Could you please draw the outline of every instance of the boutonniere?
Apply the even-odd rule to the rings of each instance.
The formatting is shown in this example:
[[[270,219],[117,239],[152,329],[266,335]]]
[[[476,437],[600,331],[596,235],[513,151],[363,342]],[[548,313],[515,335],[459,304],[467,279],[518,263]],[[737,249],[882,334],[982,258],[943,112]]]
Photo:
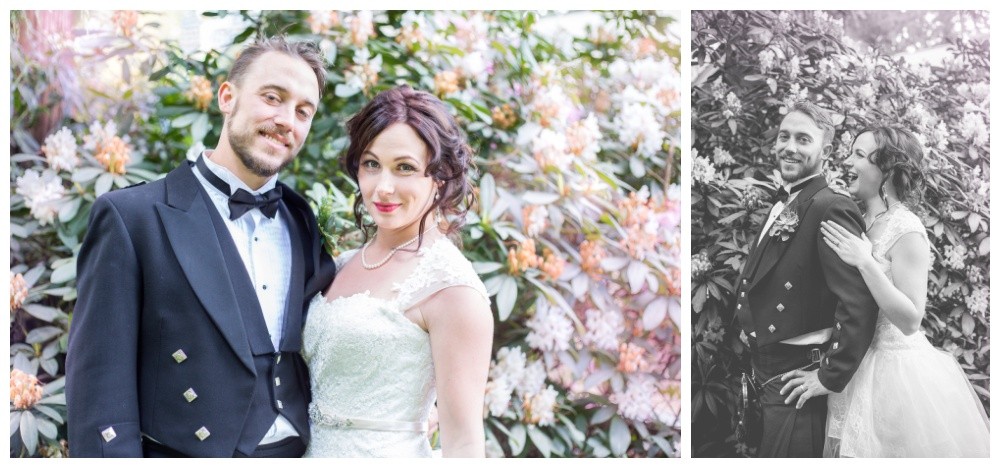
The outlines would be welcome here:
[[[785,208],[779,215],[772,225],[769,231],[769,235],[773,237],[780,236],[781,241],[787,241],[798,227],[799,219],[797,215],[794,211]]]

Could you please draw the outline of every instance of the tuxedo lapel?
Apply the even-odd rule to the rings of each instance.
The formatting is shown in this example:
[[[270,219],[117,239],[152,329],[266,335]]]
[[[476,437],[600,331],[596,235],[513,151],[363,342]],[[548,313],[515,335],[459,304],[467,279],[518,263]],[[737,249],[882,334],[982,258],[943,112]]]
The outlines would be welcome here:
[[[303,245],[310,240],[299,219],[283,202],[279,207],[279,211],[288,228],[291,247],[291,270],[286,309],[284,316],[283,331],[279,346],[281,351],[290,352],[297,352],[301,350],[304,306],[305,266],[306,259],[303,250]]]
[[[167,203],[154,205],[173,251],[189,283],[208,314],[239,359],[250,371],[255,373],[250,347],[237,299],[218,235],[212,221],[211,208],[201,195],[203,190],[188,164],[169,173],[166,178]]]
[[[766,232],[757,249],[759,253],[750,275],[749,285],[751,288],[766,275],[778,262],[793,241],[797,232],[802,228],[797,224],[788,240],[783,240]],[[805,213],[812,202],[812,198],[818,191],[827,186],[825,178],[823,175],[816,177],[803,188],[795,198],[783,210],[795,212],[799,221],[803,220]]]

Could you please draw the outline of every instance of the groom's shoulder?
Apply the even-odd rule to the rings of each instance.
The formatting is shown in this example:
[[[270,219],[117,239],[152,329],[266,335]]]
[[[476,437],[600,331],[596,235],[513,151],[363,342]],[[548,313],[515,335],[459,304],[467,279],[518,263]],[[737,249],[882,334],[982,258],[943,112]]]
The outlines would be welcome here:
[[[122,188],[113,190],[101,195],[98,199],[113,205],[119,210],[148,210],[153,203],[163,200],[165,195],[165,182],[163,178],[151,181],[144,181]]]
[[[819,209],[823,212],[828,212],[832,210],[837,211],[855,212],[860,213],[860,210],[850,194],[845,190],[835,187],[827,186],[817,192],[814,198],[814,207]]]

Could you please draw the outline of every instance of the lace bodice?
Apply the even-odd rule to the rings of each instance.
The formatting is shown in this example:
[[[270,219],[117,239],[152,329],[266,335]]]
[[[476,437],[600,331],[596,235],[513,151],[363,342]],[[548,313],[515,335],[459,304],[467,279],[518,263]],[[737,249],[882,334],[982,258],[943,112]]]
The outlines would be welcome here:
[[[429,334],[406,317],[403,313],[446,287],[465,286],[474,289],[488,302],[486,289],[469,262],[455,246],[443,238],[421,248],[416,269],[401,282],[393,284],[391,298],[372,297],[368,291],[328,301],[320,294],[311,301],[303,335],[303,355],[309,369],[313,404],[311,408],[312,438],[306,456],[431,456],[426,433],[419,429],[426,421],[436,398]],[[351,251],[337,258],[338,267],[346,263],[357,251]]]
[[[879,263],[882,270],[891,281],[892,279],[891,265],[886,256],[903,235],[916,232],[923,238],[929,250],[930,245],[925,228],[919,218],[909,210],[901,206],[897,206],[885,215],[885,227],[877,237],[871,239],[873,246],[873,255]],[[909,336],[904,335],[896,326],[892,324],[880,309],[876,325],[876,331],[871,347],[886,349],[896,349],[926,344],[924,333],[915,333]]]

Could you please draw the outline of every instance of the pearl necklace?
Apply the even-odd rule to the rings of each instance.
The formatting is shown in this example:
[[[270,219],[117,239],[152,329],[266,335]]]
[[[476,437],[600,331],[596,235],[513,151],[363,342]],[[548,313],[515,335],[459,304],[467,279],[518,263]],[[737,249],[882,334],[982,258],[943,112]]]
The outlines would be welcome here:
[[[430,231],[433,227],[426,230],[422,233],[407,241],[391,249],[388,255],[380,261],[374,264],[370,264],[367,262],[366,255],[367,249],[375,240],[377,233],[373,236],[372,241],[364,245],[361,250],[361,263],[363,267],[368,270],[376,269],[387,263],[394,255],[398,251],[414,243],[419,239],[421,234],[425,234]]]

